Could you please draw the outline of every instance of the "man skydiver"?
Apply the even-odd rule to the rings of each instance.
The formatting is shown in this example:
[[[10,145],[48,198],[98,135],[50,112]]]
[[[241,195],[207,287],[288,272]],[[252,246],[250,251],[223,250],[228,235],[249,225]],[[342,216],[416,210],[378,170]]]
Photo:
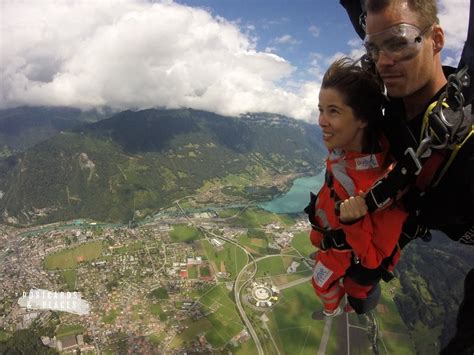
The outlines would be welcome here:
[[[377,186],[373,193],[365,196],[369,211],[382,207],[400,190],[409,189],[402,199],[410,214],[410,222],[400,242],[401,248],[411,239],[425,235],[431,229],[441,230],[450,238],[465,244],[474,245],[474,164],[471,104],[472,96],[469,91],[462,87],[462,74],[450,81],[446,91],[447,77],[455,70],[441,66],[441,50],[444,45],[444,32],[438,22],[436,0],[367,0],[361,7],[360,0],[341,0],[342,5],[346,8],[358,33],[363,35],[368,58],[384,81],[389,99],[385,108],[385,117],[381,126],[391,145],[391,152],[399,162],[399,168]],[[441,95],[455,93],[455,100],[447,100],[450,104],[459,100],[461,90],[463,95],[459,106],[467,106],[451,113],[451,120],[440,120],[444,110],[442,103],[436,104]],[[461,62],[469,65],[469,73],[473,81],[474,69],[472,44],[474,34],[469,33]],[[444,130],[450,134],[449,144],[440,144],[444,137],[431,137],[434,131]],[[474,336],[464,337],[463,349],[472,349],[474,345]],[[474,303],[473,293],[465,292],[464,310]],[[460,310],[457,324],[465,324],[468,316]],[[420,150],[420,143],[424,140],[428,144]],[[471,17],[470,32],[474,28]],[[354,201],[364,197],[356,196]],[[362,14],[362,6],[367,14]],[[437,115],[430,116],[434,110]],[[446,121],[451,125],[443,125]]]
[[[453,68],[441,67],[441,50],[444,45],[444,32],[439,24],[435,0],[367,0],[365,22],[366,34],[364,42],[369,60],[374,64],[385,85],[389,99],[386,106],[386,117],[381,123],[384,132],[391,144],[391,151],[401,166],[406,165],[408,178],[404,178],[399,170],[400,180],[405,180],[405,186],[396,186],[397,192],[408,186],[408,192],[403,195],[405,206],[410,210],[413,224],[419,232],[431,229],[441,230],[452,239],[467,244],[474,244],[474,165],[472,125],[473,122],[470,107],[458,112],[453,119],[457,119],[462,115],[462,126],[456,132],[455,142],[463,145],[454,155],[454,144],[441,147],[429,147],[419,156],[415,157],[407,148],[412,148],[411,152],[416,152],[429,129],[423,122],[430,104],[437,103],[438,99],[445,91],[448,75],[454,72]],[[369,208],[374,196],[377,207],[383,205],[388,196],[377,194],[366,197]],[[417,170],[423,165],[422,170],[410,175],[411,165]],[[467,106],[472,102],[465,100],[464,105]],[[394,180],[380,185],[388,186]]]

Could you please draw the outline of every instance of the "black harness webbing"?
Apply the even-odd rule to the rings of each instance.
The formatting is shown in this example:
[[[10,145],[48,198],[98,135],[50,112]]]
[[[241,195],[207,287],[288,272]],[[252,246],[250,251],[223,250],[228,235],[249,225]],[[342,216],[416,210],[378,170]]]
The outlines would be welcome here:
[[[308,219],[311,225],[312,229],[322,234],[323,236],[323,240],[321,244],[321,249],[326,250],[332,248],[339,250],[349,250],[353,248],[346,242],[345,232],[341,229],[330,229],[321,227],[318,223],[315,218],[316,214],[316,208],[317,196],[311,192],[310,195],[310,202],[304,210],[308,215]],[[327,179],[326,182],[327,185]]]
[[[470,4],[469,21],[468,29],[467,38],[464,45],[460,60],[457,71],[467,66],[468,68],[468,75],[473,79],[474,69],[474,0],[470,0]],[[473,85],[467,85],[462,89],[462,93],[464,97],[466,102],[472,102],[474,98],[474,90]],[[450,105],[451,107],[451,102],[448,102]]]

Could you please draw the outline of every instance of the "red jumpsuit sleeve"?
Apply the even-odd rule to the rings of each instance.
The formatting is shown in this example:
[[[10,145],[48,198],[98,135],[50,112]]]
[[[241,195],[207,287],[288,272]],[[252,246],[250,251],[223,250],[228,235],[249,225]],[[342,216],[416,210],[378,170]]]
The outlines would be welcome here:
[[[350,225],[342,225],[348,244],[353,248],[354,252],[364,267],[371,269],[379,267],[383,259],[391,255],[398,241],[401,231],[403,223],[407,215],[404,211],[398,208],[389,208],[371,214],[367,214],[362,220]]]

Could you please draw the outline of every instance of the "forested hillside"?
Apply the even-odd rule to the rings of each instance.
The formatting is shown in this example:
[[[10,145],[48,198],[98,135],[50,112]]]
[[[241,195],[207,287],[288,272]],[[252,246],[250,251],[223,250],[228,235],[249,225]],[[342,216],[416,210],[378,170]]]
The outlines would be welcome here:
[[[106,221],[127,221],[134,217],[143,217],[186,196],[196,196],[195,202],[203,205],[211,203],[230,204],[266,199],[284,190],[292,179],[300,175],[314,174],[320,169],[324,154],[317,126],[276,115],[254,114],[239,118],[225,117],[208,112],[182,109],[184,110],[147,110],[136,112],[126,111],[104,120],[65,131],[21,153],[0,162],[5,168],[0,175],[0,208],[3,212],[3,221],[12,224],[44,223],[75,218],[89,218]]]

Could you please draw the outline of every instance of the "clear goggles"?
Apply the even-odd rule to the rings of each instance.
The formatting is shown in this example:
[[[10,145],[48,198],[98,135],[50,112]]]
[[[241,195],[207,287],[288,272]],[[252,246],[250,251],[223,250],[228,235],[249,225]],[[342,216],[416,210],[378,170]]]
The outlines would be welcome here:
[[[400,24],[391,27],[383,31],[373,34],[366,35],[364,42],[364,46],[367,52],[367,54],[374,62],[378,62],[381,50],[389,58],[394,61],[402,61],[411,59],[417,56],[421,48],[422,44],[423,35],[430,29],[432,25],[427,26],[425,29],[421,30],[414,25],[406,24]]]

